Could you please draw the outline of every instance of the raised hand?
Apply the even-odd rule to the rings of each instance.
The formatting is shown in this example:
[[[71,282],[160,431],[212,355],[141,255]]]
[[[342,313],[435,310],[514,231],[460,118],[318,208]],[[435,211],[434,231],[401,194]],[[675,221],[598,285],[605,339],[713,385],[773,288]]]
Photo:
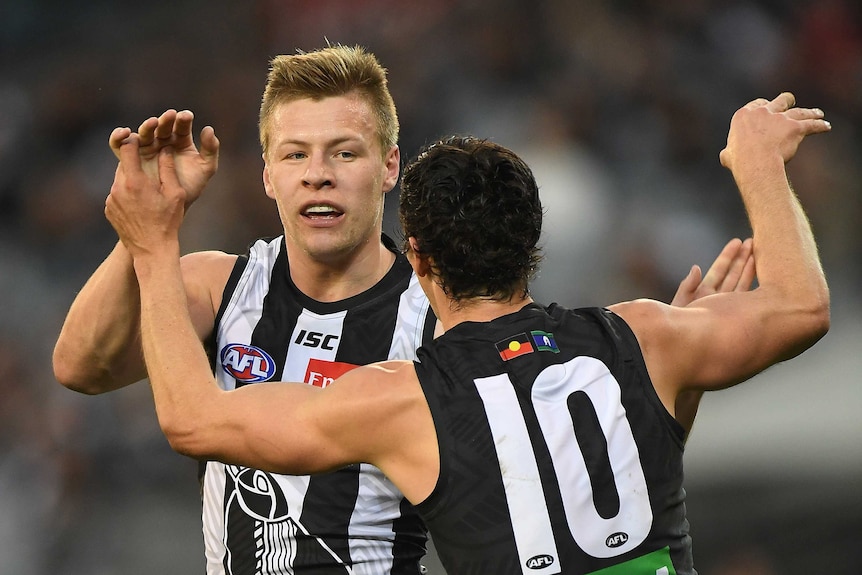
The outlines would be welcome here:
[[[203,189],[218,168],[219,141],[211,126],[203,127],[200,136],[200,150],[196,147],[192,134],[194,115],[190,110],[179,111],[169,109],[158,117],[150,117],[140,125],[137,132],[138,148],[142,169],[147,176],[158,181],[158,167],[157,160],[160,150],[169,147],[173,155],[173,164],[179,184],[185,191],[185,207],[188,208],[200,195]],[[109,145],[119,160],[121,147],[133,132],[128,127],[115,129],[110,136]]]
[[[738,110],[732,117],[726,146],[720,153],[720,161],[724,167],[734,170],[747,163],[761,163],[764,150],[770,150],[786,164],[795,154],[801,141],[808,135],[829,131],[831,127],[830,123],[824,119],[824,112],[818,108],[795,108],[795,95],[785,91],[771,101],[761,98],[753,100]]]
[[[133,258],[165,249],[174,250],[179,258],[178,233],[184,215],[186,194],[178,181],[174,165],[174,156],[170,148],[163,148],[152,162],[156,164],[157,174],[155,180],[143,170],[138,134],[131,134],[119,148],[120,161],[112,188],[105,204],[105,214]]]

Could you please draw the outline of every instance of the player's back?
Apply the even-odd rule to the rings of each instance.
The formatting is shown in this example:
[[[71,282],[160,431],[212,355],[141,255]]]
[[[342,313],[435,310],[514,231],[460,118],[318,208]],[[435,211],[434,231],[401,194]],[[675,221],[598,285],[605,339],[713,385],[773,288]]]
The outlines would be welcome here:
[[[429,498],[417,506],[430,530],[440,558],[451,575],[471,573],[587,574],[599,571],[604,575],[673,573],[693,575],[682,484],[683,430],[662,405],[652,386],[634,335],[617,315],[600,308],[574,310],[533,304],[488,323],[462,322],[420,351],[416,369],[432,412],[440,446],[441,465],[439,482]]]

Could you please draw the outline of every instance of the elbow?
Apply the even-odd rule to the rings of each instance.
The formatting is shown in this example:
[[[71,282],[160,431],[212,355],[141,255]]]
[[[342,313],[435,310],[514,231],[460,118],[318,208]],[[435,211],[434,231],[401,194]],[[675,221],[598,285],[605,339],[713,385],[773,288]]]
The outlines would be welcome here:
[[[827,334],[831,326],[831,311],[828,293],[826,293],[821,302],[812,312],[812,333],[815,342]]]
[[[818,297],[812,299],[810,305],[804,309],[804,329],[800,330],[803,335],[801,345],[804,350],[812,346],[827,334],[831,326],[831,314],[828,290],[824,290]]]
[[[140,373],[134,368],[130,368],[121,365],[112,367],[111,365],[92,356],[71,351],[58,344],[54,348],[52,359],[52,365],[54,377],[59,384],[73,391],[88,395],[96,395],[115,390],[141,380],[146,376],[146,372]]]
[[[75,362],[68,359],[59,351],[55,348],[52,360],[52,364],[54,376],[58,383],[70,390],[84,394],[91,395],[95,395],[105,391],[104,386],[100,384],[105,375],[99,375],[95,369],[84,369]]]
[[[197,426],[192,422],[180,422],[159,416],[160,427],[172,450],[182,455],[197,459],[205,459],[208,455],[202,448],[202,443],[200,439],[200,432],[201,426]]]
[[[177,403],[166,401],[155,393],[156,413],[160,428],[172,450],[182,455],[195,459],[217,459],[224,454],[223,450],[225,433],[222,419],[213,412],[208,402],[200,400],[190,403]]]

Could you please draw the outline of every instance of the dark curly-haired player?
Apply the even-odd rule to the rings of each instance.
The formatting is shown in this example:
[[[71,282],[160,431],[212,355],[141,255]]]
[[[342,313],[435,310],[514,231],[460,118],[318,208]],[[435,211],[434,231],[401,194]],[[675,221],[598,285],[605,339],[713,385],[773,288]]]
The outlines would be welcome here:
[[[185,454],[280,473],[315,473],[357,462],[372,462],[414,503],[429,528],[447,573],[694,574],[682,484],[683,428],[675,418],[678,398],[687,391],[729,387],[812,346],[829,328],[829,296],[809,224],[787,180],[784,166],[805,136],[830,129],[820,110],[794,107],[793,96],[785,92],[771,101],[756,99],[735,113],[721,161],[734,175],[753,228],[759,287],[751,291],[721,293],[678,308],[646,299],[603,308],[568,309],[537,304],[529,297],[528,282],[537,264],[542,208],[531,171],[514,153],[490,142],[472,138],[449,138],[430,146],[405,169],[401,217],[409,261],[446,333],[418,351],[418,361],[389,361],[354,369],[325,388],[302,384],[255,384],[224,392],[216,383],[189,314],[181,271],[177,236],[185,195],[173,170],[173,157],[165,152],[159,158],[160,182],[136,177],[141,167],[134,137],[121,147],[121,168],[137,185],[113,188],[105,212],[131,254],[140,288],[143,347],[160,423],[173,448]]]

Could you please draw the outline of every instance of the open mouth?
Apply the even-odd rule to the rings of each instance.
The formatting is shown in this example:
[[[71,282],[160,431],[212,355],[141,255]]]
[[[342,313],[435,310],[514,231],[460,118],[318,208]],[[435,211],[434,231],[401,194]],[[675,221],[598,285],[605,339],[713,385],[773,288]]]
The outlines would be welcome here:
[[[303,216],[313,219],[333,219],[343,215],[343,212],[329,205],[315,205],[309,207],[302,212]]]

